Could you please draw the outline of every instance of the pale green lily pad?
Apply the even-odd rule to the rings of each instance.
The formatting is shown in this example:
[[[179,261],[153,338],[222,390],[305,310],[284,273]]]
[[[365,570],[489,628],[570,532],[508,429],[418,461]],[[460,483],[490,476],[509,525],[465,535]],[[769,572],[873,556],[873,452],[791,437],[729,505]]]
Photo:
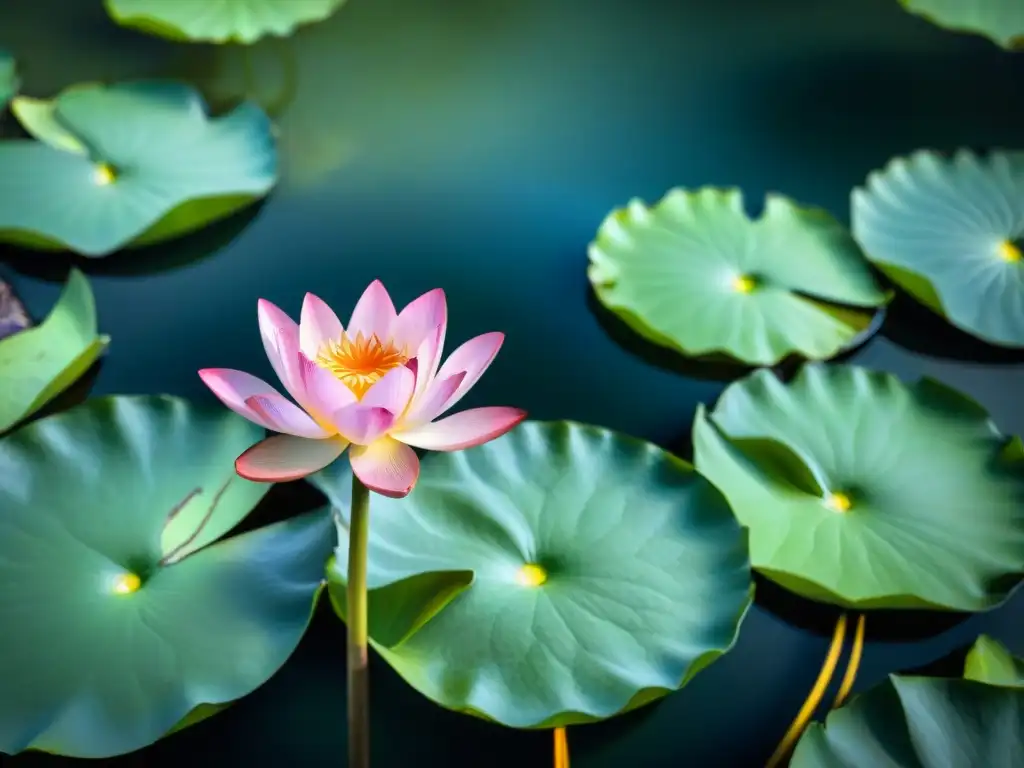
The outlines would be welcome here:
[[[894,676],[830,713],[824,723],[811,723],[796,746],[789,768],[992,768],[1024,765],[1024,691],[987,685],[971,680]]]
[[[306,629],[335,537],[329,514],[315,513],[213,543],[212,539],[236,525],[271,487],[243,480],[234,472],[234,459],[264,434],[260,428],[222,409],[203,411],[173,397],[102,397],[33,423],[0,440],[0,598],[5,619],[0,638],[0,752],[15,754],[28,748],[81,758],[102,758],[139,750],[185,722],[195,722],[224,704],[244,696],[269,679],[293,651]],[[129,573],[142,582],[132,593]]]
[[[378,652],[413,687],[437,704],[517,728],[549,727],[607,718],[660,697],[686,684],[695,674],[732,647],[752,595],[746,536],[720,494],[686,463],[652,445],[598,428],[561,422],[529,422],[485,445],[460,452],[428,454],[414,492],[402,501],[372,496],[368,572],[371,641]],[[327,573],[335,608],[344,616],[350,473],[340,461],[312,479],[338,509],[340,546]],[[548,576],[540,587],[521,583],[526,565],[538,565]]]
[[[905,158],[892,159],[885,169],[870,174],[865,187],[854,191],[852,197],[852,230],[869,259],[912,296],[962,330],[995,345],[1024,348],[1024,152],[993,152],[985,158],[963,149],[950,159],[931,151],[919,151]]]
[[[110,337],[98,334],[94,297],[85,276],[77,270],[72,270],[57,303],[42,323],[0,339],[0,417],[0,434],[38,411],[82,376],[96,361],[108,346]]]
[[[693,431],[696,468],[724,492],[740,521],[750,529],[752,565],[769,579],[804,597],[849,608],[925,608],[976,612],[1001,604],[1017,584],[1024,559],[1024,463],[1009,455],[1008,442],[977,403],[933,380],[924,378],[909,387],[893,375],[845,365],[807,364],[789,384],[763,369],[727,387],[710,414],[699,408]]]
[[[877,285],[855,242],[841,225],[823,210],[800,207],[782,196],[768,195],[763,216],[755,221],[748,219],[740,190],[705,188],[694,191],[672,189],[653,207],[636,200],[606,217],[589,249],[588,275],[599,301],[645,339],[688,356],[725,356],[746,364],[772,365],[793,354],[812,360],[832,357],[852,343],[868,328],[876,311],[888,301],[888,295]]]
[[[19,79],[17,75],[15,58],[4,49],[0,49],[0,111],[4,108],[17,91],[19,86]]]
[[[1024,49],[1024,4],[1014,0],[900,0],[907,10],[926,19],[939,26],[953,30],[980,34],[990,38],[1003,48],[1014,50]]]
[[[276,180],[277,155],[270,120],[256,105],[245,103],[223,117],[209,118],[202,97],[190,86],[163,80],[112,85],[86,84],[67,89],[51,103],[20,100],[17,111],[38,141],[19,140],[0,143],[0,239],[42,249],[70,249],[87,256],[105,256],[123,247],[144,245],[179,237],[236,212],[269,192]]]
[[[981,635],[968,653],[965,665],[964,678],[992,685],[1016,688],[1024,688],[1024,660],[1014,656],[999,642],[985,635]]]
[[[202,12],[198,12],[194,5],[180,0],[105,0],[107,11],[118,24],[172,39],[220,43],[231,42],[250,44],[267,35],[288,36],[301,25],[325,20],[342,6],[346,0],[203,0]]]

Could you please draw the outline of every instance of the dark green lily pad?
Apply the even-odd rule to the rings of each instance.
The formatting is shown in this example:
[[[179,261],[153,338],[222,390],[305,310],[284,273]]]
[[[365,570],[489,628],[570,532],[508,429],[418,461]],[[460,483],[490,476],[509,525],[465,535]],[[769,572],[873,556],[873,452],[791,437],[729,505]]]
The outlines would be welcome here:
[[[210,118],[200,94],[189,86],[162,80],[112,85],[86,84],[67,89],[51,103],[19,100],[14,111],[39,141],[19,140],[0,143],[0,239],[40,249],[69,249],[87,256],[105,256],[125,246],[139,246],[176,238],[236,212],[269,192],[275,182],[277,159],[270,120],[260,108],[247,102],[225,116]]]
[[[1024,688],[1024,660],[1013,656],[1001,643],[985,635],[981,635],[968,653],[965,665],[964,678],[992,685],[1016,688]]]
[[[220,43],[231,42],[250,44],[267,35],[284,36],[291,35],[299,25],[325,20],[344,4],[345,0],[204,0],[203,12],[196,12],[195,6],[180,0],[105,0],[107,11],[118,24],[172,39]]]
[[[370,637],[376,650],[415,688],[439,705],[519,728],[548,727],[607,718],[653,700],[687,683],[696,673],[732,647],[752,595],[746,538],[720,493],[682,461],[652,445],[594,427],[565,423],[527,422],[501,438],[464,452],[428,454],[416,490],[403,500],[372,497],[369,562]],[[328,573],[332,601],[344,617],[350,476],[347,464],[337,463],[313,478],[339,512],[339,547]]]
[[[694,191],[672,189],[653,207],[635,199],[606,218],[589,250],[588,276],[601,303],[645,339],[688,356],[724,356],[746,364],[772,365],[793,354],[809,359],[826,359],[839,353],[868,328],[876,311],[888,301],[888,295],[877,285],[855,242],[843,227],[823,210],[800,207],[784,197],[768,195],[763,216],[754,222],[746,216],[741,191],[706,188]]]
[[[907,10],[926,19],[939,26],[953,30],[980,34],[989,38],[1004,48],[1012,50],[1024,49],[1024,5],[1016,0],[900,0]]]
[[[696,468],[724,492],[741,523],[750,528],[752,565],[765,576],[802,597],[851,608],[922,608],[976,612],[1002,603],[1017,584],[1024,559],[1024,467],[978,403],[926,377],[908,387],[893,375],[845,365],[808,364],[787,384],[765,369],[727,387],[710,414],[699,408],[693,431]]]
[[[852,196],[852,230],[868,258],[914,298],[962,330],[992,344],[1018,348],[1024,347],[1024,152],[995,152],[983,158],[963,149],[950,159],[932,151],[919,151],[905,158],[894,158],[884,170],[871,173],[864,188],[855,189]]]
[[[830,713],[824,724],[812,723],[804,733],[793,754],[789,768],[973,768],[1024,765],[1024,690],[996,687],[970,680],[901,676],[893,675],[886,681]]]
[[[328,514],[315,513],[213,543],[240,521],[270,488],[243,480],[234,471],[234,458],[262,436],[262,429],[224,410],[203,411],[173,397],[103,397],[30,424],[0,441],[0,593],[4,622],[0,638],[0,752],[13,754],[30,748],[74,757],[99,758],[130,752],[152,743],[184,721],[194,722],[221,704],[243,697],[270,678],[294,650],[308,623],[335,537]]]
[[[10,53],[3,49],[0,49],[0,111],[4,108],[17,91],[19,84],[19,79],[17,75],[15,59]]]
[[[23,329],[0,338],[0,408],[0,434],[38,411],[82,376],[96,361],[109,345],[109,336],[98,334],[94,297],[85,275],[73,269],[57,303],[43,322],[36,327]],[[17,313],[18,308],[11,306],[10,313]],[[27,320],[22,307],[20,314]]]

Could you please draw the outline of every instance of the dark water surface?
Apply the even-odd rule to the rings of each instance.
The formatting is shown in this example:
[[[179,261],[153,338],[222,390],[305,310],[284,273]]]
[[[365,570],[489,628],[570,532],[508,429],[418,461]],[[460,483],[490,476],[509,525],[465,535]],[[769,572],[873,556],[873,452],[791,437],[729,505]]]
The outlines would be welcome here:
[[[713,402],[723,385],[658,370],[613,344],[587,307],[586,246],[607,210],[634,196],[655,200],[670,186],[738,185],[755,212],[769,189],[827,208],[846,221],[849,190],[892,156],[922,147],[942,149],[1024,145],[1024,62],[982,40],[944,32],[902,12],[894,0],[353,0],[330,21],[250,51],[174,45],[113,28],[95,0],[33,0],[0,6],[0,42],[20,57],[27,93],[43,97],[74,81],[186,75],[224,103],[247,93],[275,112],[280,122],[285,180],[245,229],[218,227],[219,249],[206,236],[85,266],[96,292],[102,329],[113,341],[92,393],[169,393],[212,402],[195,371],[205,366],[234,367],[272,378],[256,326],[256,298],[268,298],[296,316],[307,289],[345,312],[372,278],[381,277],[398,303],[441,285],[449,298],[451,344],[492,329],[507,332],[505,348],[465,403],[525,406],[535,418],[565,418],[596,423],[669,445],[687,434],[696,404]],[[573,768],[762,766],[807,693],[825,653],[828,637],[758,607],[749,615],[737,648],[662,703],[619,720],[570,730]],[[278,677],[227,711],[158,745],[109,765],[146,765],[185,760],[223,764],[331,766],[345,765],[343,626],[322,610],[308,637]],[[374,667],[374,757],[377,766],[550,766],[551,734],[511,731],[438,709],[377,662]],[[981,345],[959,344],[956,362],[936,355],[954,348],[936,324],[898,313],[854,361],[912,378],[929,373],[977,398],[1007,432],[1024,433],[1024,364],[983,362]],[[925,639],[869,641],[857,691],[895,671],[929,664],[986,631],[1024,652],[1024,598]],[[36,317],[47,311],[60,289],[55,277],[19,259],[17,272],[0,264]],[[66,764],[58,759],[23,755],[13,766]]]

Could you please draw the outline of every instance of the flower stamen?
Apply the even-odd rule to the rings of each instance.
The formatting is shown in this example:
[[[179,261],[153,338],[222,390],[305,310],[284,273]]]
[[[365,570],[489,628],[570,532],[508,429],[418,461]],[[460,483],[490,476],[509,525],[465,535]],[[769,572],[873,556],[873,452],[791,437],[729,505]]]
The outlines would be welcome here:
[[[329,371],[346,385],[358,398],[362,398],[370,388],[375,383],[387,373],[408,361],[408,356],[391,341],[381,341],[376,334],[366,336],[361,331],[353,338],[344,332],[338,341],[328,341],[320,348],[315,362],[321,367]]]

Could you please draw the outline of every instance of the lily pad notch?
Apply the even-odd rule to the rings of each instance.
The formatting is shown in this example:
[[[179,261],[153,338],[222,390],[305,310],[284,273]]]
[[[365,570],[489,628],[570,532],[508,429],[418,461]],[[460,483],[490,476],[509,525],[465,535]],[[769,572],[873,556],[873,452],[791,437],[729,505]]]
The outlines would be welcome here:
[[[791,356],[815,360],[831,358],[859,343],[891,295],[876,282],[871,268],[848,232],[826,211],[801,206],[780,195],[767,195],[763,216],[753,221],[746,214],[741,190],[705,187],[697,190],[672,189],[653,207],[635,199],[606,217],[589,249],[588,276],[599,301],[643,338],[690,358],[721,358],[755,366],[774,365]]]
[[[527,422],[494,441],[462,452],[427,454],[415,493],[400,501],[376,497],[369,545],[370,643],[407,682],[438,705],[515,728],[551,728],[604,719],[648,703],[680,687],[733,646],[752,594],[746,535],[719,492],[681,460],[652,445],[599,428],[570,423]],[[337,611],[344,618],[348,499],[351,480],[348,467],[335,464],[311,479],[328,497],[337,515],[340,545],[328,570],[328,588]]]
[[[123,26],[178,41],[251,44],[268,35],[283,37],[292,34],[299,26],[327,19],[344,4],[346,0],[208,0],[202,13],[198,13],[186,3],[176,0],[105,0],[105,8],[114,21]]]
[[[0,702],[0,752],[14,754],[31,749],[78,758],[106,758],[138,750],[250,693],[271,677],[293,652],[308,625],[335,537],[329,515],[316,512],[224,539],[271,487],[243,480],[234,473],[234,457],[261,437],[262,430],[228,411],[199,409],[175,397],[101,397],[28,425],[0,440],[0,601],[10,619],[0,637],[0,674],[5,690]],[[75,654],[67,653],[67,637],[75,638]]]
[[[24,328],[0,339],[0,380],[4,381],[0,394],[0,435],[37,412],[86,373],[105,351],[111,340],[109,336],[99,334],[93,293],[85,276],[74,268],[57,302],[47,317],[37,326]]]
[[[974,612],[991,609],[1005,601],[1020,582],[1024,550],[1024,464],[1012,449],[1016,443],[997,430],[984,408],[970,398],[926,377],[908,386],[893,375],[847,365],[806,364],[788,384],[764,369],[726,388],[712,411],[700,407],[693,428],[695,466],[726,495],[739,520],[750,530],[753,569],[799,596],[853,610],[882,609],[921,609]]]
[[[891,160],[883,170],[871,173],[865,186],[852,193],[852,230],[868,258],[908,294],[959,329],[989,343],[1003,347],[1024,348],[1024,151],[996,151],[984,156],[962,149],[950,158],[926,149]]]
[[[276,183],[278,160],[271,119],[256,105],[246,102],[223,116],[211,117],[200,94],[189,85],[168,81],[142,81],[107,85],[91,83],[70,87],[50,102],[24,98],[13,101],[12,110],[36,141],[14,140],[0,143],[0,240],[42,250],[71,250],[90,257],[103,257],[124,247],[143,246],[180,237],[237,212],[267,194]]]

